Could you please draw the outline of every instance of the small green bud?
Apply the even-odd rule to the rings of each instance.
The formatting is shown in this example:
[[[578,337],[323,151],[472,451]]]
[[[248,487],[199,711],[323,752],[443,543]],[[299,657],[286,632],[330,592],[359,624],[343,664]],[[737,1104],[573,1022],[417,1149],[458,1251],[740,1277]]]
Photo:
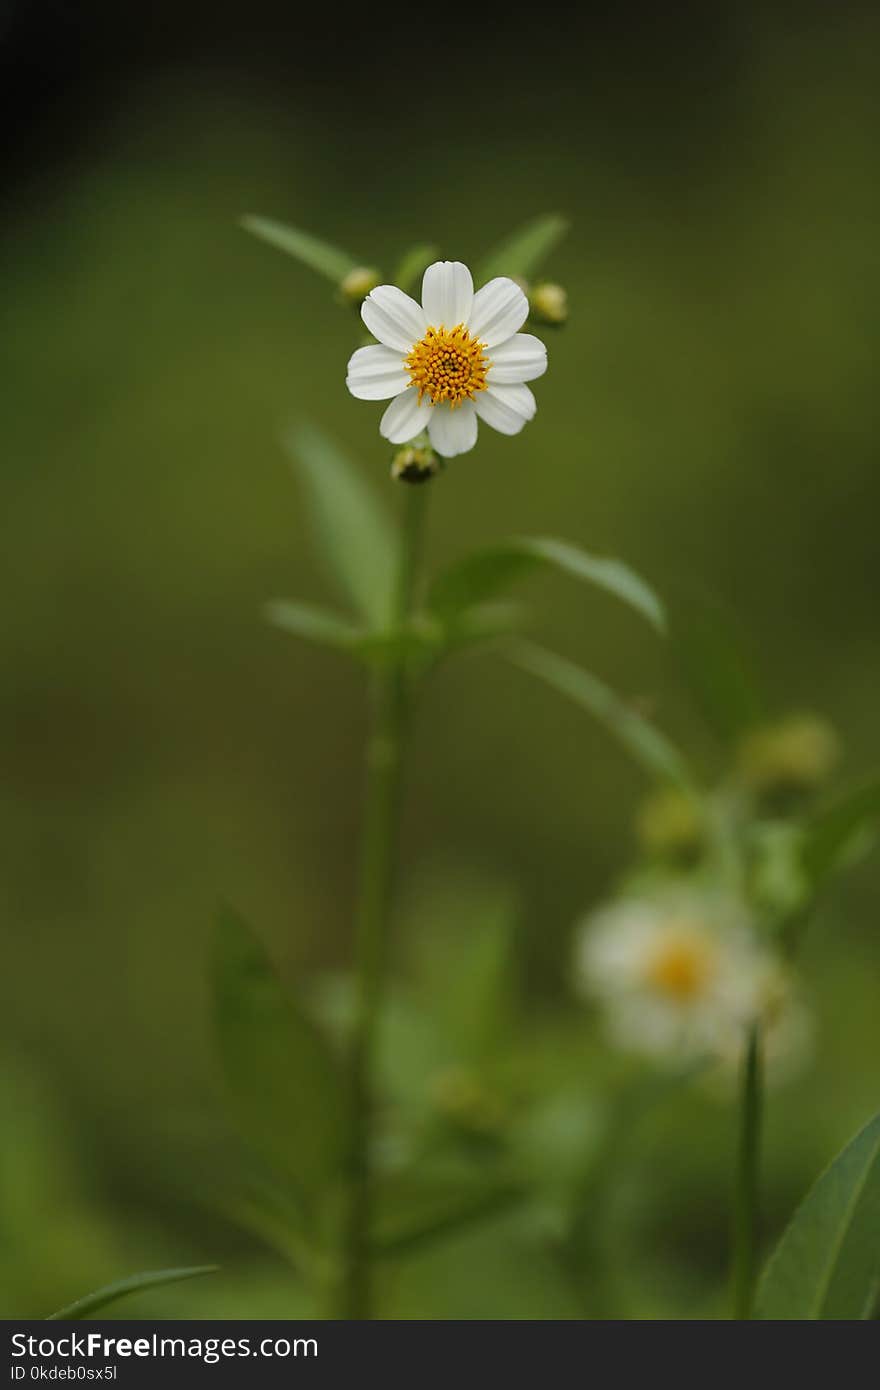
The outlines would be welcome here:
[[[529,299],[531,316],[542,323],[553,326],[559,326],[565,323],[568,317],[568,302],[566,290],[557,283],[541,282],[532,289]]]
[[[381,275],[377,270],[367,267],[356,267],[345,276],[339,285],[339,292],[344,302],[358,309],[366,296],[383,281]]]
[[[505,1116],[504,1105],[496,1094],[487,1088],[480,1078],[469,1069],[461,1066],[450,1066],[433,1075],[429,1083],[431,1099],[434,1107],[448,1122],[464,1130],[488,1134],[496,1130],[503,1124]]]
[[[836,732],[828,723],[813,715],[791,716],[777,724],[755,730],[743,739],[738,750],[737,763],[740,779],[760,799],[773,803],[782,803],[815,789],[827,778],[839,758],[839,742]]]
[[[636,828],[638,837],[645,851],[650,855],[682,863],[691,863],[699,857],[705,845],[705,826],[701,808],[695,799],[675,787],[664,787],[654,792],[645,799],[637,815]]]
[[[436,475],[441,465],[438,457],[428,444],[409,444],[397,450],[392,460],[391,474],[394,479],[409,483],[424,483]]]
[[[810,897],[810,886],[803,862],[803,834],[797,824],[774,819],[761,821],[753,827],[747,847],[749,852],[747,862],[749,895],[764,921],[770,923],[786,921],[805,906]]]

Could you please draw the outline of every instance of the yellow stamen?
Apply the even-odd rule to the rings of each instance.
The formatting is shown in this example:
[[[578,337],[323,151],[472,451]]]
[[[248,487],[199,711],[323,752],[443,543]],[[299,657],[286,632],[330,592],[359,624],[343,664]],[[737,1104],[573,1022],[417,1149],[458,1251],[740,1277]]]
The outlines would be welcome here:
[[[647,965],[646,974],[650,985],[679,1002],[686,1002],[700,994],[713,972],[713,953],[709,944],[692,936],[676,934],[657,946]]]
[[[424,338],[417,343],[405,360],[405,364],[418,391],[419,403],[426,394],[434,405],[447,400],[453,409],[487,387],[486,375],[491,363],[484,353],[485,345],[471,335],[462,323],[452,329],[429,327]]]

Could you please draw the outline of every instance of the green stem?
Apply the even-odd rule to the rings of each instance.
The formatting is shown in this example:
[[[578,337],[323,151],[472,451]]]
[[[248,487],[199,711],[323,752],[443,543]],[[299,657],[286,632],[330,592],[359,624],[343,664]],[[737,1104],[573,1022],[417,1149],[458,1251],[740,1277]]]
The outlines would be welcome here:
[[[762,1052],[759,1024],[754,1024],[749,1031],[742,1067],[740,1096],[738,1161],[733,1216],[733,1241],[731,1283],[732,1317],[739,1320],[751,1319],[756,1269],[759,1176],[763,1081]]]
[[[366,778],[355,941],[356,1002],[350,1053],[350,1116],[349,1189],[343,1241],[341,1316],[347,1319],[369,1319],[372,1313],[369,1235],[372,1224],[372,1179],[370,1159],[376,1042],[385,982],[388,934],[394,887],[402,764],[411,704],[407,654],[402,643],[373,674],[371,689],[371,723],[366,752]],[[404,509],[390,617],[391,631],[402,631],[411,615],[418,574],[424,518],[429,484],[404,487]]]

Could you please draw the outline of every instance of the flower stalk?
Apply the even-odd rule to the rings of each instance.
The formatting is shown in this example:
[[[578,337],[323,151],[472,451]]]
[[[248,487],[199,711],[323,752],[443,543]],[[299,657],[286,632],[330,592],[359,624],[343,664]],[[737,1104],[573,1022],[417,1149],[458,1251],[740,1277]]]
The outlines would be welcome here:
[[[749,1320],[752,1314],[756,1268],[760,1153],[763,1102],[763,1064],[761,1030],[757,1022],[750,1027],[742,1064],[739,1110],[739,1135],[738,1158],[733,1214],[731,1283],[732,1317],[737,1320]]]
[[[371,1166],[373,1101],[377,1039],[385,983],[388,940],[395,879],[403,757],[411,709],[411,680],[405,640],[392,643],[387,658],[373,673],[370,695],[371,721],[366,753],[366,779],[355,935],[355,1011],[350,1043],[349,1142],[348,1188],[343,1239],[340,1317],[361,1320],[372,1317],[370,1235],[372,1227],[373,1181]],[[403,636],[411,614],[418,580],[428,487],[403,487],[403,514],[390,617],[391,633]]]

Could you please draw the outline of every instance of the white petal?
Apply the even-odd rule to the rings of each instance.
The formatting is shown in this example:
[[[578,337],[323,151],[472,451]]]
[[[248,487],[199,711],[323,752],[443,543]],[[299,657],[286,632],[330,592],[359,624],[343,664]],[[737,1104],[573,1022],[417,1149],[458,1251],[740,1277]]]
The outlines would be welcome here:
[[[547,348],[535,335],[518,333],[491,351],[491,366],[486,378],[493,384],[519,383],[537,378],[545,372],[547,367]]]
[[[470,332],[477,338],[487,344],[490,348],[505,341],[518,331],[528,316],[529,308],[527,299],[521,288],[507,277],[499,277],[490,281],[477,292],[474,298],[468,325]]]
[[[526,422],[534,416],[536,409],[535,398],[527,385],[499,385],[489,387],[477,395],[475,404],[478,416],[492,427],[503,434],[512,435],[519,433]]]
[[[424,273],[422,289],[422,305],[428,324],[438,327],[442,325],[450,329],[462,323],[466,323],[471,311],[474,296],[471,272],[463,263],[446,261],[433,263]]]
[[[363,400],[383,400],[398,395],[410,385],[410,377],[405,367],[400,353],[381,345],[361,347],[349,359],[346,384],[352,395]]]
[[[432,409],[428,427],[429,436],[433,447],[442,457],[451,458],[468,451],[474,447],[477,439],[478,426],[475,406],[473,401],[464,401],[461,406],[453,409],[445,403],[436,406]]]
[[[413,386],[404,391],[394,399],[384,412],[379,426],[381,435],[393,444],[407,443],[428,426],[432,408],[428,400],[419,405],[417,389]]]
[[[414,344],[425,335],[427,325],[423,311],[415,301],[396,286],[382,285],[372,290],[363,303],[361,310],[362,319],[372,334],[384,345],[407,354]]]

